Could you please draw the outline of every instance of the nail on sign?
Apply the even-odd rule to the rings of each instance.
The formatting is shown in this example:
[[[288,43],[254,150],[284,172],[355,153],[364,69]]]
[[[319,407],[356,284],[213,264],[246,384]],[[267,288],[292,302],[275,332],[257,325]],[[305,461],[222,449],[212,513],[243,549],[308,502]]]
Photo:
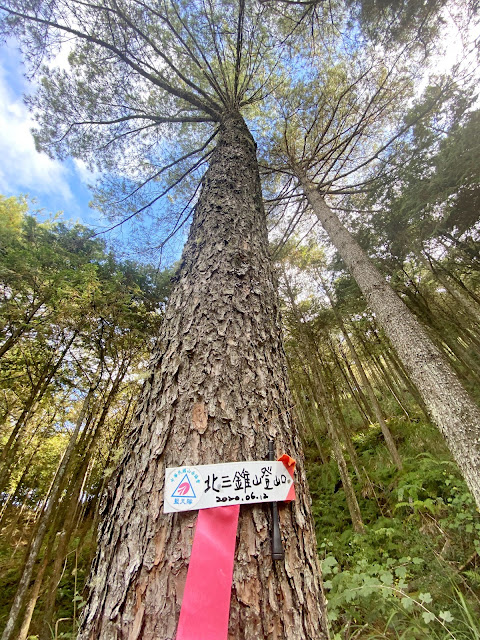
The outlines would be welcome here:
[[[186,466],[166,469],[164,513],[202,509],[227,505],[282,501],[294,499],[293,481],[283,462],[248,461],[250,462],[223,463],[214,465]]]

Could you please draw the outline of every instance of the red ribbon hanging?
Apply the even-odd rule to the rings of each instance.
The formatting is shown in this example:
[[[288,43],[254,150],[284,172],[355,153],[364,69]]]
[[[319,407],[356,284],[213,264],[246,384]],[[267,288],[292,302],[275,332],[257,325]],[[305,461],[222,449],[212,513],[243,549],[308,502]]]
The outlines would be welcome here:
[[[239,511],[239,505],[232,505],[199,510],[191,556],[184,593],[177,632],[176,640],[227,640],[235,545]]]
[[[295,459],[294,459],[287,454],[283,454],[278,460],[278,461],[283,463],[290,475],[293,481],[294,477],[294,472],[296,463]],[[289,502],[295,499],[295,491],[294,482],[292,482],[290,489],[284,501]]]

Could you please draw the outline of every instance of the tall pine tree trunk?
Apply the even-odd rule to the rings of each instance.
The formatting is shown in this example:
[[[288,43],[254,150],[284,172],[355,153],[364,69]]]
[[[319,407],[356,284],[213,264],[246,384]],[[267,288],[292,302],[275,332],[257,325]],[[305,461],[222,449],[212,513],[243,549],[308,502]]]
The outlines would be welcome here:
[[[93,565],[92,586],[78,638],[94,640],[165,640],[175,636],[193,538],[196,513],[163,514],[164,468],[187,463],[191,465],[266,458],[268,437],[275,437],[278,455],[284,451],[297,458],[297,501],[279,508],[286,562],[272,563],[270,541],[270,509],[263,504],[241,507],[237,539],[230,616],[229,640],[281,639],[286,640],[319,640],[326,637],[314,531],[299,439],[292,420],[279,318],[276,287],[268,253],[266,226],[254,142],[239,113],[225,115],[218,143],[207,172],[166,314],[150,379],[146,382],[125,454],[104,500],[97,555]]]
[[[375,315],[419,391],[432,418],[446,439],[448,445],[479,507],[480,503],[480,411],[471,399],[444,357],[403,302],[390,287],[352,236],[325,202],[322,196],[302,172],[298,169],[297,177],[312,208],[355,279]]]

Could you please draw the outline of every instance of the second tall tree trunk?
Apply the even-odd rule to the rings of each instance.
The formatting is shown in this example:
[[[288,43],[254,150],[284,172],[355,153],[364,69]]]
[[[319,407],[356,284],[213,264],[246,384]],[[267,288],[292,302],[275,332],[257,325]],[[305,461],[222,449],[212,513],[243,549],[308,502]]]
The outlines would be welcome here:
[[[480,509],[480,411],[463,387],[444,357],[432,342],[420,324],[382,276],[356,241],[325,202],[321,194],[302,172],[298,169],[297,177],[312,208],[361,290],[371,308],[417,388],[433,420],[442,433]]]

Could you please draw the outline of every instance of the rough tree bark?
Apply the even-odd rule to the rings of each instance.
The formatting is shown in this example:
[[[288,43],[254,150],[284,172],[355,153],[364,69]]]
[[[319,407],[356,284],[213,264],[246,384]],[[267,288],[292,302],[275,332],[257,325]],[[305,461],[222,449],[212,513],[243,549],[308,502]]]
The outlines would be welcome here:
[[[313,210],[356,281],[371,308],[417,388],[433,420],[444,436],[448,446],[480,508],[480,411],[463,387],[442,354],[432,342],[417,320],[377,270],[368,257],[331,209],[326,204],[323,197],[300,169],[296,166],[296,175]]]
[[[265,505],[241,506],[232,590],[229,640],[279,639],[288,640],[322,639],[326,637],[315,537],[299,439],[292,421],[275,285],[268,254],[266,225],[253,138],[238,112],[224,116],[219,139],[207,172],[166,314],[150,379],[146,382],[123,460],[105,496],[97,556],[93,565],[92,586],[79,633],[80,640],[147,639],[163,640],[174,639],[192,545],[196,512],[163,515],[164,468],[170,466],[265,458],[268,437],[275,437],[278,455],[284,451],[297,458],[297,501],[279,508],[286,562],[271,562],[269,510]]]

